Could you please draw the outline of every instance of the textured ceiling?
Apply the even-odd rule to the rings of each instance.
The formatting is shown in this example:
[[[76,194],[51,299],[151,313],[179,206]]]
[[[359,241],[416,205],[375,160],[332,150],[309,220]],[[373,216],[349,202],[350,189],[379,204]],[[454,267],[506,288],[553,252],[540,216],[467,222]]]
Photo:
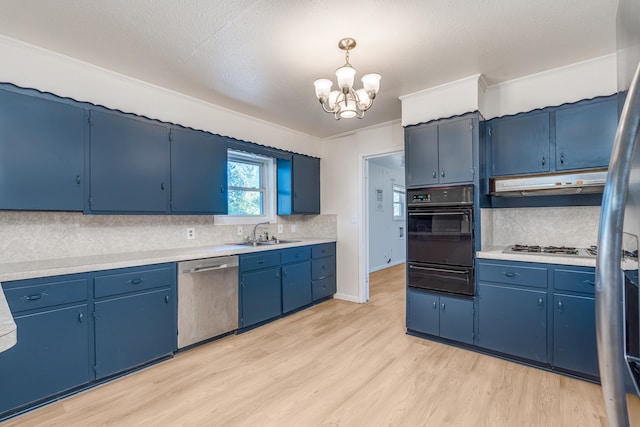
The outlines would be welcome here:
[[[0,33],[4,35],[290,128],[319,137],[326,137],[401,118],[400,96],[479,73],[491,84],[615,52],[616,0],[228,0],[0,0]],[[323,112],[315,97],[312,81],[323,76],[334,80],[333,73],[344,61],[343,53],[337,48],[338,39],[349,36],[357,39],[358,45],[351,53],[351,62],[358,72],[357,79],[366,72],[379,72],[382,76],[380,94],[364,119],[334,120],[332,116]]]

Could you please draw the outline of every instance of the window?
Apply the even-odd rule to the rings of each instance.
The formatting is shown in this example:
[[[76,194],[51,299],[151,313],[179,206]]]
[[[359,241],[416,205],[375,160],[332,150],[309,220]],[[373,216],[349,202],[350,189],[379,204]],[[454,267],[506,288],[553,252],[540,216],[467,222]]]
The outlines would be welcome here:
[[[405,220],[405,191],[404,187],[393,184],[393,220]]]
[[[250,217],[261,219],[273,216],[272,210],[273,202],[273,182],[274,164],[273,159],[247,153],[233,151],[229,151],[227,165],[228,171],[228,216],[242,217],[246,219]]]

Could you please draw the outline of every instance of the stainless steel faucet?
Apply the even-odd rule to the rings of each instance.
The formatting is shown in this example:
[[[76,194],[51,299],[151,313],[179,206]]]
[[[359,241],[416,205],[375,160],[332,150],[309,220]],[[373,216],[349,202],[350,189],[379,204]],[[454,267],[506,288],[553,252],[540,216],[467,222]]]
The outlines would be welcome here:
[[[270,223],[268,221],[266,222],[257,223],[254,227],[252,234],[252,240],[253,242],[257,242],[256,235],[256,231],[258,227],[258,226],[262,225],[266,225]]]

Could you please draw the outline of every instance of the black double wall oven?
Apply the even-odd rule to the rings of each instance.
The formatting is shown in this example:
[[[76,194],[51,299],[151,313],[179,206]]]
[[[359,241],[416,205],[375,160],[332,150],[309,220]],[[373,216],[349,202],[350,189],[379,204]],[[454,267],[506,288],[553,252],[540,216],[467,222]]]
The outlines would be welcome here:
[[[408,189],[407,198],[407,255],[408,265],[407,276],[408,286],[432,291],[470,296],[474,296],[474,230],[473,189],[472,185],[416,189]]]

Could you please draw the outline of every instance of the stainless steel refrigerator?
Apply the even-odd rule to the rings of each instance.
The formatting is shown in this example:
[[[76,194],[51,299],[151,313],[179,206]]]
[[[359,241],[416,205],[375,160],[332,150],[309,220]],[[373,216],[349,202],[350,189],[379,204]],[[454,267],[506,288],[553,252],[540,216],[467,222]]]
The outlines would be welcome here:
[[[640,143],[640,0],[620,0],[616,22],[617,40],[618,89],[621,112],[603,197],[598,239],[598,253],[596,265],[596,322],[598,353],[601,380],[608,420],[611,427],[630,426],[626,393],[640,395],[640,335],[638,283],[638,270],[622,270],[623,251],[637,250],[640,231]]]

